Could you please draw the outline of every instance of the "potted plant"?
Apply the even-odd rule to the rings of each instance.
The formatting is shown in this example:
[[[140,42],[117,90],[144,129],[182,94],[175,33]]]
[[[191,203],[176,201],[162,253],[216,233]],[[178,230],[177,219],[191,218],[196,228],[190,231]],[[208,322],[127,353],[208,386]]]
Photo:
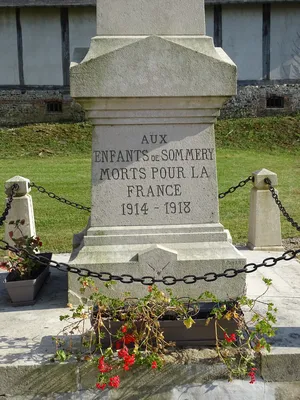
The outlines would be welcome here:
[[[272,313],[276,311],[272,303],[268,303],[265,315],[254,311],[256,301],[243,296],[233,301],[218,301],[212,293],[205,292],[195,300],[178,299],[174,297],[171,290],[161,291],[155,286],[149,286],[144,298],[136,299],[129,298],[131,294],[127,292],[117,298],[108,296],[96,288],[92,278],[79,278],[82,285],[81,292],[84,296],[87,288],[93,292],[88,298],[82,296],[82,304],[76,307],[69,304],[71,314],[61,315],[60,320],[68,323],[55,339],[57,349],[54,360],[65,361],[74,355],[78,361],[86,361],[94,363],[98,371],[97,388],[102,390],[109,387],[114,388],[119,387],[123,375],[135,365],[141,365],[154,370],[160,370],[165,363],[165,355],[176,346],[190,346],[192,341],[199,347],[203,345],[203,339],[209,337],[209,346],[214,346],[220,359],[227,367],[229,379],[250,376],[250,384],[255,382],[257,356],[263,347],[270,351],[266,338],[275,334],[271,324],[277,321]],[[74,347],[73,335],[80,333],[82,349]],[[250,319],[246,321],[241,308],[248,308]],[[267,290],[272,281],[265,279]],[[105,287],[112,287],[114,282],[105,283]],[[174,322],[175,329],[170,328]]]
[[[8,222],[10,225],[14,225],[15,229],[9,232],[10,237],[20,251],[16,254],[10,251],[5,261],[1,263],[1,268],[5,269],[9,272],[4,282],[4,284],[14,306],[31,305],[35,303],[35,299],[44,282],[49,275],[49,267],[39,262],[28,257],[28,254],[40,256],[47,258],[50,262],[52,255],[51,253],[39,253],[39,249],[42,247],[42,243],[39,237],[29,237],[23,234],[22,227],[25,223],[24,219],[20,220]],[[17,231],[20,235],[15,239],[14,234]]]
[[[116,334],[123,324],[125,319],[129,324],[137,337],[139,332],[144,332],[147,326],[152,327],[155,323],[163,333],[166,343],[170,342],[177,347],[204,346],[211,346],[215,345],[216,339],[216,332],[213,324],[207,324],[207,320],[210,316],[212,310],[219,305],[218,299],[212,298],[210,299],[202,297],[205,301],[201,301],[201,296],[197,299],[181,298],[174,297],[171,290],[167,288],[166,293],[160,291],[155,285],[148,287],[148,294],[142,298],[138,299],[132,298],[124,298],[120,300],[112,299],[102,294],[98,291],[91,296],[90,300],[94,305],[93,311],[91,315],[91,323],[95,331],[97,337],[106,347],[109,343],[109,335],[106,335],[101,338],[101,326],[109,328],[111,336],[116,336]],[[217,335],[223,338],[223,332],[226,331],[229,335],[235,332],[237,328],[237,322],[233,319],[222,319],[217,330]],[[226,309],[232,309],[234,302],[226,302]],[[189,329],[183,329],[183,323],[185,327]]]

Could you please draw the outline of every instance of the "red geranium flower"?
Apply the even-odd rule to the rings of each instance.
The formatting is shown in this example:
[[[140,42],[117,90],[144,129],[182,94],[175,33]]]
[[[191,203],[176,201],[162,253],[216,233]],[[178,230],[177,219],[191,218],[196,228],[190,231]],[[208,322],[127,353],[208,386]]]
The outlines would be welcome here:
[[[229,336],[228,337],[227,333],[224,333],[224,337],[226,341],[226,342],[230,343],[236,341],[236,335],[234,333]]]
[[[109,386],[116,388],[118,388],[120,384],[120,380],[119,376],[113,376],[115,377],[111,377],[109,381]]]
[[[125,334],[124,338],[123,339],[125,344],[127,344],[134,343],[135,341],[135,337],[133,335],[129,334]]]
[[[103,382],[102,384],[98,382],[97,384],[96,382],[96,388],[102,390],[104,390],[106,386],[105,382],[104,384]]]
[[[135,362],[135,356],[134,354],[132,355],[127,355],[124,357],[124,361],[127,366],[132,366]]]
[[[151,365],[152,370],[153,369],[156,369],[157,367],[157,362],[155,361],[153,361]]]
[[[248,383],[253,384],[254,384],[256,380],[255,373],[256,370],[257,372],[257,368],[251,368],[250,373],[249,371],[248,376],[250,376],[250,382]]]
[[[112,369],[112,367],[110,365],[106,364],[104,360],[104,356],[103,355],[100,359],[99,357],[98,365],[98,369],[100,373],[106,373],[111,371]]]
[[[119,358],[123,358],[127,356],[128,356],[128,349],[125,345],[124,348],[118,351],[118,356]]]
[[[116,341],[116,348],[117,350],[121,349],[122,345],[122,341],[121,340],[117,340],[119,341]]]
[[[7,263],[5,262],[0,262],[0,269],[3,269],[7,270]]]

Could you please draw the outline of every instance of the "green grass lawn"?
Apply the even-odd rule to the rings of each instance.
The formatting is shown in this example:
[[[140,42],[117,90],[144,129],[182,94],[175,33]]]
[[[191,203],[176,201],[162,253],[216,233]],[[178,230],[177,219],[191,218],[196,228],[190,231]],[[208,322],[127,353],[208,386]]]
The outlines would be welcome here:
[[[88,124],[56,125],[45,124],[28,127],[0,130],[0,140],[3,145],[0,150],[0,181],[3,185],[6,180],[16,175],[21,175],[53,192],[66,198],[88,206],[90,205],[91,176],[91,162],[90,158],[91,142],[91,128]],[[217,141],[219,145],[217,156],[219,190],[224,191],[246,178],[255,170],[266,168],[277,173],[279,181],[279,195],[284,205],[296,221],[300,222],[300,153],[297,144],[299,140],[299,118],[286,117],[286,118],[255,119],[220,121],[217,130]],[[88,221],[89,213],[64,205],[33,189],[32,194],[34,205],[37,232],[44,242],[44,249],[56,252],[70,252],[72,247],[72,236],[83,229]],[[230,229],[234,243],[246,243],[247,237],[249,206],[250,182],[248,185],[220,201],[220,218],[225,227]],[[270,146],[268,133],[277,127],[281,132],[286,125],[286,135],[282,135],[276,146]],[[297,231],[282,219],[282,233],[284,238],[297,236]],[[251,130],[253,138],[246,150],[247,136],[246,129]],[[0,194],[1,214],[4,208],[4,190]],[[230,146],[233,133],[235,131],[235,142]],[[3,237],[3,228],[0,228],[0,237]],[[261,130],[256,126],[260,122]]]
[[[77,156],[71,157],[32,158],[0,160],[0,181],[4,183],[8,179],[16,175],[20,175],[29,179],[37,184],[45,187],[48,191],[52,191],[66,198],[85,205],[90,205],[91,160],[85,156],[81,157]],[[36,226],[37,232],[44,244],[43,249],[55,252],[67,252],[71,251],[73,234],[79,232],[84,228],[88,221],[89,213],[63,204],[39,192],[33,188],[31,193],[33,198]],[[3,228],[1,229],[0,237],[3,237]]]

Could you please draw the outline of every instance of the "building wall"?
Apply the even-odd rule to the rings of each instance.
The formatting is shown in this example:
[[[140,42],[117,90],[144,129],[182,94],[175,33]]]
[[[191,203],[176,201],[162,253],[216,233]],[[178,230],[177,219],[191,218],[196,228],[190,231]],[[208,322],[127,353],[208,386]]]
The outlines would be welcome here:
[[[91,38],[96,34],[96,16],[95,7],[90,6],[80,7],[48,7],[0,8],[0,49],[2,56],[0,60],[0,125],[11,125],[35,122],[50,122],[83,119],[83,112],[72,100],[69,95],[69,65],[75,48],[89,48]],[[214,37],[215,45],[223,47],[238,67],[238,76],[240,87],[238,96],[227,104],[223,112],[224,116],[268,115],[275,113],[292,113],[300,110],[299,97],[296,93],[300,83],[300,2],[240,4],[221,4],[217,2],[206,6],[206,34]],[[285,106],[268,110],[267,97],[277,96],[282,97]]]
[[[271,79],[300,79],[300,6],[295,4],[285,4],[283,5],[278,4],[272,5],[271,22],[271,69],[270,73]]]
[[[248,5],[248,4],[238,8],[236,5],[224,5],[222,13],[223,20],[222,25],[223,34],[222,37],[223,39],[222,46],[224,50],[234,61],[238,68],[238,80],[258,80],[262,79],[262,5]]]
[[[34,123],[47,122],[51,123],[60,122],[79,122],[84,120],[84,113],[80,105],[72,100],[68,92],[61,89],[30,89],[24,90],[20,89],[0,90],[0,126],[13,126]],[[54,112],[47,112],[47,104],[52,102],[61,102],[63,107],[63,113]]]
[[[23,54],[24,80],[26,85],[63,85],[62,70],[62,54],[61,35],[60,10],[55,8],[46,9],[44,8],[23,8],[21,11],[21,17],[23,44]]]
[[[221,111],[221,118],[230,118],[253,117],[264,116],[287,115],[291,115],[300,111],[300,84],[272,84],[268,85],[245,85],[247,86],[240,85],[238,88],[238,94],[227,102]],[[284,108],[268,108],[266,103],[268,98],[272,97],[275,95],[284,99]]]
[[[96,17],[95,8],[91,7],[87,7],[83,8],[69,8],[69,19],[70,41],[70,51],[71,61],[73,58],[74,48],[89,48],[90,46],[91,38],[96,35]]]
[[[214,7],[212,6],[207,6],[205,7],[206,19],[206,35],[212,37],[214,36]]]
[[[0,85],[3,84],[12,85],[19,84],[18,54],[17,36],[16,21],[16,13],[15,9],[0,9],[0,52],[1,56],[0,61]]]

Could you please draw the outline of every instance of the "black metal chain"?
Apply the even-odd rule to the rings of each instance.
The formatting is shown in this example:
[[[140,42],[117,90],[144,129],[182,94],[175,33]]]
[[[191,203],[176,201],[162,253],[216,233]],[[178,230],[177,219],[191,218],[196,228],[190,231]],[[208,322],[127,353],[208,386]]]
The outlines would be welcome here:
[[[244,180],[241,181],[235,186],[230,187],[226,192],[219,193],[218,197],[219,197],[220,200],[230,193],[234,193],[237,189],[242,187],[246,185],[247,183],[251,181],[253,182],[253,176],[250,176]]]
[[[32,188],[36,188],[40,193],[44,193],[48,195],[51,198],[56,199],[56,200],[65,204],[73,207],[80,210],[84,210],[90,212],[91,212],[91,207],[87,207],[75,202],[68,200],[63,197],[57,195],[53,192],[48,191],[42,186],[37,185],[33,182],[31,182],[30,185]],[[246,185],[248,182],[253,181],[253,177],[249,176],[248,178],[239,182],[238,185],[230,187],[226,192],[221,193],[218,195],[219,199],[220,199],[224,198],[227,194],[232,193],[234,193],[237,189],[242,187]]]
[[[18,189],[19,189],[19,185],[15,183],[10,187],[11,192],[8,196],[7,203],[4,211],[1,217],[0,218],[0,225],[1,227],[4,223],[8,215],[11,208],[12,203]]]
[[[48,195],[49,197],[57,200],[60,202],[80,210],[91,212],[91,207],[87,207],[75,202],[68,200],[63,197],[59,196],[52,192],[47,191],[43,186],[40,186],[36,185],[33,181],[32,183],[31,181],[30,186],[37,189],[40,193],[44,193]]]
[[[265,178],[264,181],[269,187],[269,189],[275,202],[279,208],[279,209],[283,215],[291,225],[295,228],[300,232],[300,226],[289,214],[284,207],[279,199],[278,194],[277,194],[275,189],[272,185],[272,183],[270,179],[269,178]]]
[[[242,273],[250,273],[254,272],[261,267],[271,267],[276,265],[280,261],[288,261],[293,259],[300,253],[300,249],[296,250],[289,250],[278,257],[268,257],[258,264],[254,263],[245,264],[241,269],[228,268],[221,273],[210,272],[201,276],[191,275],[186,275],[181,278],[177,278],[173,276],[165,276],[160,279],[157,279],[151,276],[146,276],[139,278],[137,278],[129,274],[115,275],[109,272],[95,272],[85,268],[79,268],[71,266],[65,263],[60,263],[56,261],[48,259],[40,255],[34,255],[29,253],[23,249],[19,249],[9,245],[6,241],[0,239],[0,249],[5,250],[9,250],[24,258],[24,252],[29,259],[38,261],[43,265],[47,265],[63,272],[68,272],[76,274],[82,277],[89,277],[96,278],[104,282],[113,281],[118,281],[125,284],[138,283],[145,285],[152,285],[156,283],[161,283],[167,286],[170,286],[180,282],[187,284],[192,284],[202,280],[206,282],[213,282],[222,277],[229,278],[227,279],[233,278]]]

